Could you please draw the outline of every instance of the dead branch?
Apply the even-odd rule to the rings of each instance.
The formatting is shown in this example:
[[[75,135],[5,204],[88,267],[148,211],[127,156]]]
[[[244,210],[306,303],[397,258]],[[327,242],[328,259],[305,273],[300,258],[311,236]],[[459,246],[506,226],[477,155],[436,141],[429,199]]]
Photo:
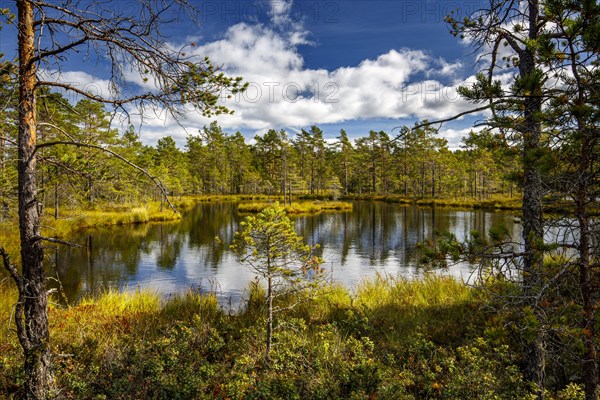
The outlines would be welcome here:
[[[55,238],[38,236],[33,238],[33,241],[37,241],[39,240],[46,241],[52,243],[64,245],[72,247],[82,248],[86,246],[84,246],[71,242],[70,242]]]
[[[14,317],[15,315],[15,323],[17,330],[17,334],[19,341],[24,349],[28,351],[31,347],[31,344],[27,336],[23,321],[23,309],[25,290],[22,278],[15,267],[11,264],[9,255],[3,247],[0,247],[0,255],[2,258],[4,267],[9,273],[17,286],[18,294],[18,299],[15,308]]]
[[[11,144],[16,146],[18,144],[13,140],[4,136],[0,136],[0,140],[6,141],[7,142]]]

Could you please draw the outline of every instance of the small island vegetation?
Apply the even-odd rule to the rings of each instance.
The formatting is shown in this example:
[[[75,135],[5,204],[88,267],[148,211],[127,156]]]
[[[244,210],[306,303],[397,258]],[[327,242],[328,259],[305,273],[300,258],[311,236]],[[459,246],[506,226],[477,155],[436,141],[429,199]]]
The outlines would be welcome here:
[[[326,201],[328,200],[320,201],[305,201],[297,201],[283,207],[283,210],[288,214],[317,213],[323,211],[347,211],[352,210],[352,203],[341,201]],[[238,205],[238,211],[241,213],[257,213],[262,211],[272,205],[274,203],[264,202],[243,202]]]

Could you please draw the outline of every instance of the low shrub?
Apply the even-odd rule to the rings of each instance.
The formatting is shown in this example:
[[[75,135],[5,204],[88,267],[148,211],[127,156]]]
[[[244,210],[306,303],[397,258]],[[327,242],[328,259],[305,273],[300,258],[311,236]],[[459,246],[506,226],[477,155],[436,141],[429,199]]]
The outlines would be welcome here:
[[[519,370],[520,356],[510,346],[510,336],[500,333],[506,320],[493,318],[484,310],[488,301],[471,288],[451,278],[427,276],[417,280],[379,278],[364,282],[355,292],[338,285],[322,287],[317,299],[306,299],[281,313],[274,334],[272,354],[268,365],[264,359],[264,291],[258,284],[250,287],[246,304],[235,313],[221,309],[214,295],[202,295],[192,291],[166,299],[147,292],[120,293],[112,291],[84,299],[73,307],[50,307],[52,366],[57,397],[68,399],[119,399],[140,398],[165,399],[226,398],[253,399],[424,399],[527,399],[529,395]],[[20,348],[12,330],[1,330],[0,335],[0,398],[19,398],[22,379],[22,361]],[[0,317],[4,326],[9,325],[12,306],[16,300],[14,289],[5,281],[0,286]],[[554,399],[581,398],[581,387],[570,383],[556,392]]]

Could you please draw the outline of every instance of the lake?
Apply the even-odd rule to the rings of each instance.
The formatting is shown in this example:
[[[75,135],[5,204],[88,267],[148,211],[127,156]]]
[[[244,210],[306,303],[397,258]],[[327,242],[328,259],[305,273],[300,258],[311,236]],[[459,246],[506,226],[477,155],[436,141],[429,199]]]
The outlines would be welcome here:
[[[249,269],[237,261],[229,246],[243,216],[237,213],[237,203],[200,204],[184,214],[179,222],[155,223],[81,231],[70,240],[86,246],[79,248],[59,246],[47,248],[48,275],[57,279],[52,285],[59,286],[69,302],[76,302],[83,294],[109,288],[124,290],[150,289],[166,296],[190,289],[215,292],[222,304],[237,304],[254,278]],[[422,275],[425,271],[419,264],[418,243],[435,238],[436,232],[449,231],[462,239],[473,229],[485,232],[493,225],[504,224],[515,239],[520,237],[522,227],[516,223],[511,212],[422,207],[380,202],[355,202],[352,211],[325,213],[292,217],[297,231],[310,245],[320,245],[318,252],[325,260],[325,268],[330,274],[329,279],[354,288],[362,279],[378,275],[415,277]],[[459,264],[437,272],[468,279],[472,269],[469,264]]]

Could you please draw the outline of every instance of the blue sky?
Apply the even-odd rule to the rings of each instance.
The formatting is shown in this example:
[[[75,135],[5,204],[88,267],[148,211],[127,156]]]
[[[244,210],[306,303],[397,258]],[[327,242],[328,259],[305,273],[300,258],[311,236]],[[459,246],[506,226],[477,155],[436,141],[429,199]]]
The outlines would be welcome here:
[[[271,128],[285,129],[292,134],[313,124],[320,125],[328,138],[335,138],[342,127],[353,137],[365,136],[371,130],[383,130],[393,135],[392,128],[401,125],[411,125],[425,117],[431,120],[448,117],[471,107],[456,95],[456,88],[473,78],[476,59],[472,49],[450,34],[443,17],[456,9],[461,14],[473,13],[482,2],[474,0],[461,1],[349,0],[240,0],[218,1],[193,2],[202,13],[198,21],[177,23],[164,29],[170,43],[177,46],[196,41],[194,56],[203,57],[207,55],[230,75],[242,75],[250,84],[249,92],[225,103],[235,111],[234,116],[221,116],[210,119],[190,113],[185,120],[175,121],[163,115],[138,124],[143,141],[152,144],[162,136],[171,135],[182,145],[186,137],[216,118],[226,132],[242,131],[248,139]],[[63,63],[61,75],[54,78],[76,83],[92,90],[107,90],[108,67],[102,59],[82,61],[73,57]],[[474,116],[443,125],[440,135],[447,137],[452,147],[456,147],[460,139],[481,116]],[[10,56],[16,47],[14,32],[9,29],[0,30],[2,50]],[[127,3],[114,1],[116,7]]]

